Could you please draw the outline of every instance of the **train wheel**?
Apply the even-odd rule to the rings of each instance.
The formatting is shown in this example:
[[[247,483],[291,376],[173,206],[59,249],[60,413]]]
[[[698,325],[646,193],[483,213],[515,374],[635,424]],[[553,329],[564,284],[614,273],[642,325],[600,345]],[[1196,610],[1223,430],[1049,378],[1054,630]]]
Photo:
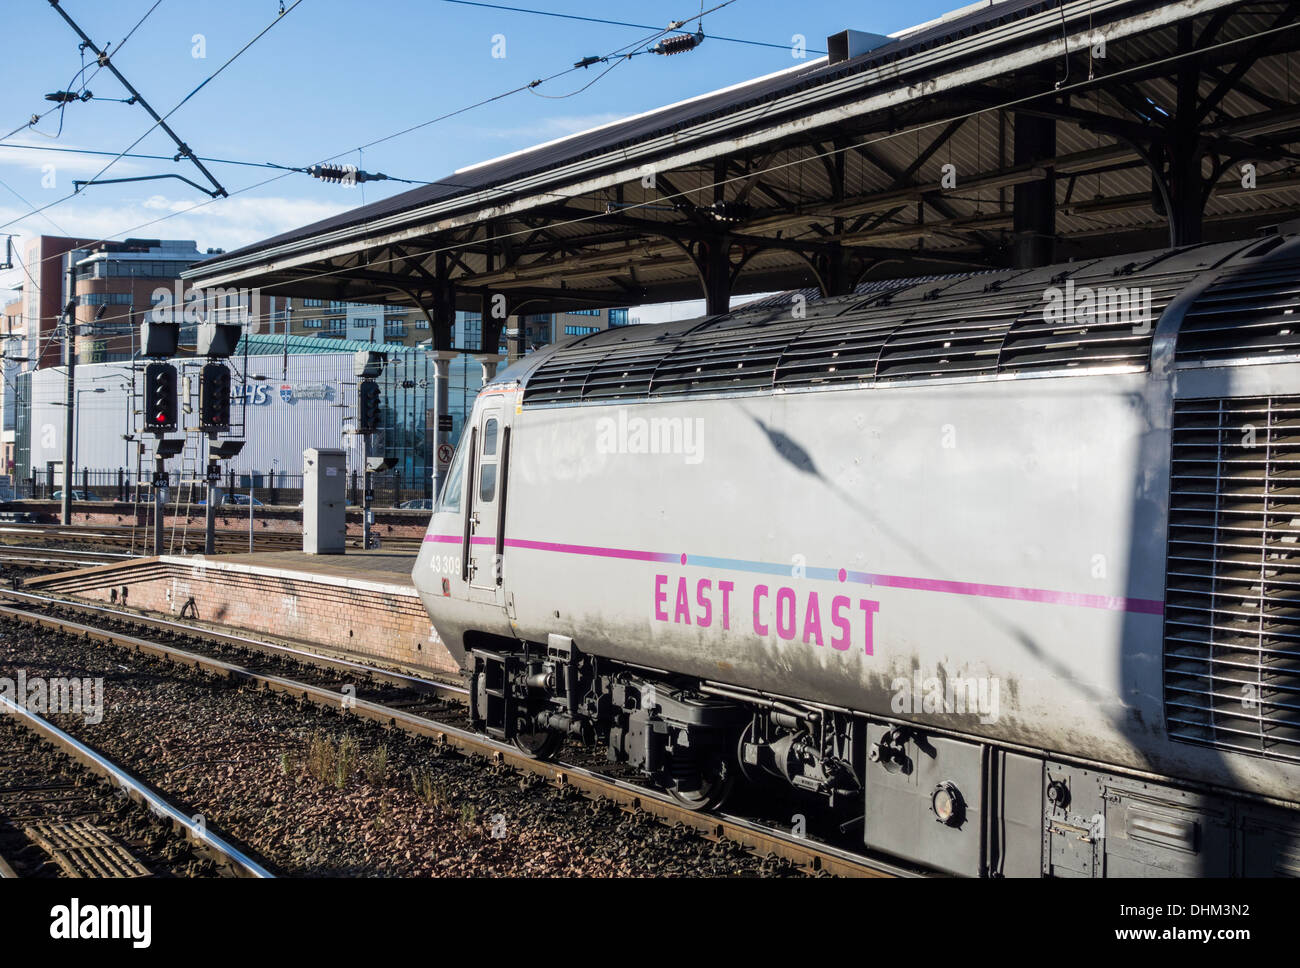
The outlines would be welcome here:
[[[696,762],[674,762],[673,767],[673,780],[666,790],[678,803],[692,810],[703,812],[716,809],[724,803],[734,787],[735,776],[723,758],[712,759],[701,768]]]
[[[513,744],[525,755],[536,760],[547,760],[552,758],[562,745],[564,740],[564,734],[557,730],[549,728],[531,732],[517,732],[513,739]]]

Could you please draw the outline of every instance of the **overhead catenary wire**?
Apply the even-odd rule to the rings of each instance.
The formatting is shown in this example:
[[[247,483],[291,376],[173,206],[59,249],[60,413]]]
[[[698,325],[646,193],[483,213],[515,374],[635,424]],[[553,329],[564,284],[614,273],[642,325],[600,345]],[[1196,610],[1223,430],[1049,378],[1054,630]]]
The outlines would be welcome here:
[[[237,59],[303,1],[295,0],[284,12],[280,14],[185,96],[164,115],[158,117],[152,125],[125,149],[117,154],[102,168],[79,188],[35,210],[31,214],[38,214],[75,196],[103,175],[126,154],[157,128],[165,125],[166,120],[170,117],[209,83],[223,72]],[[1,230],[27,216],[0,225]],[[225,196],[226,190],[218,185],[220,195]]]
[[[651,25],[530,8],[483,2],[476,0],[441,0],[443,2],[466,6],[583,22],[649,30],[657,29]],[[783,44],[717,35],[709,35],[712,40],[772,49],[791,50],[791,44]],[[702,8],[700,14],[688,19],[699,20],[706,14]],[[810,53],[825,54],[825,51],[807,48]]]
[[[114,151],[21,143],[0,143],[0,150],[9,149],[45,152],[58,152],[81,155],[107,157],[113,157],[120,154]],[[199,160],[206,163],[259,168],[276,169],[299,172],[307,172],[306,168],[271,163],[195,155]],[[175,156],[127,152],[120,157],[128,159],[163,161],[175,161]],[[388,175],[383,179],[418,185],[428,185],[434,182]]]
[[[355,152],[359,152],[369,148],[431,125],[449,119],[530,89],[534,88],[550,81],[574,72],[580,68],[571,66],[546,77],[522,84],[503,92],[451,111],[417,124],[409,126],[391,134],[387,135],[319,160],[315,165],[323,165]],[[613,58],[619,56],[628,51],[652,42],[675,29],[675,25],[679,25],[681,21],[673,21],[669,27],[657,29],[654,34],[635,43],[625,45],[606,56]],[[0,225],[0,231],[31,216],[39,214],[79,194],[78,190],[54,200],[46,205],[31,211],[28,215],[20,216]],[[124,151],[117,153],[109,163],[88,181],[92,182],[110,168],[115,163],[123,157],[150,132],[146,132]],[[167,218],[193,210],[215,199],[208,199],[207,202],[200,202],[180,212],[173,213],[132,228],[114,234],[120,235],[155,223],[163,218]],[[234,58],[228,61],[174,108],[164,116],[163,120],[169,116],[205,84],[223,70]],[[697,16],[703,17],[733,4],[737,0],[725,0],[702,12]],[[261,163],[261,167],[284,168],[287,172],[298,172],[305,171],[305,167],[294,167],[277,165],[270,163]],[[238,194],[269,183],[285,176],[279,176],[250,186],[235,193]],[[290,11],[299,4],[302,0],[295,0],[294,4],[284,12]],[[236,53],[235,57],[254,42],[250,41],[241,51]],[[259,165],[259,163],[244,162],[251,166]]]
[[[544,77],[515,87],[508,90],[411,126],[330,157],[323,161],[331,161],[357,150],[363,150],[473,110],[536,87],[572,73],[582,68],[574,65]],[[609,58],[619,57],[626,52],[651,42],[671,32],[675,27],[660,28],[649,37],[632,44],[625,45],[605,56]],[[737,0],[724,0],[701,14],[701,16],[710,14],[733,4]]]
[[[128,32],[121,42],[112,51],[113,56],[117,55],[140,27],[160,5],[163,0],[156,0],[153,4]],[[56,110],[60,110],[66,106],[61,104],[40,115],[33,115],[31,119],[0,138],[1,143],[26,128],[31,128],[37,133],[49,137],[43,132],[36,131],[34,127],[41,119]],[[96,70],[81,85],[83,93],[94,78],[105,65],[100,62],[96,62]],[[70,90],[72,85],[89,65],[83,64],[82,68],[73,78],[65,90]],[[106,52],[113,46],[110,41],[104,48]],[[60,119],[60,133],[62,128],[62,113]],[[84,46],[82,44],[81,50],[84,58]]]

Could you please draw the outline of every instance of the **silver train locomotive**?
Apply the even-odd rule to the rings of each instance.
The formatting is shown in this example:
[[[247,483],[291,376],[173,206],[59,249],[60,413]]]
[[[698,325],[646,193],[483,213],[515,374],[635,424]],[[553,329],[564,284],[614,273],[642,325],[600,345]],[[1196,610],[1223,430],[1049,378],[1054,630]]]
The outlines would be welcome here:
[[[865,294],[660,325],[612,329],[536,352],[490,381],[475,402],[419,556],[413,577],[438,633],[469,675],[474,724],[536,756],[549,756],[567,735],[598,742],[690,806],[712,808],[738,780],[795,790],[860,831],[864,846],[936,870],[976,876],[1255,875],[1300,874],[1300,239],[1285,235],[1037,268],[878,284]]]

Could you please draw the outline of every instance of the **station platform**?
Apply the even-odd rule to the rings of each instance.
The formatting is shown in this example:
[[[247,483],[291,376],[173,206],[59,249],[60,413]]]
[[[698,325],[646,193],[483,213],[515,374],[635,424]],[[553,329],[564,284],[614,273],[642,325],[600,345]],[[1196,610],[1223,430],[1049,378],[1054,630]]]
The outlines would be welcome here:
[[[23,587],[34,592],[89,601],[147,613],[171,616],[308,646],[361,661],[372,661],[416,672],[455,673],[458,667],[433,629],[411,581],[415,554],[380,550],[339,555],[312,555],[294,551],[223,555],[167,555],[137,559],[27,579]]]

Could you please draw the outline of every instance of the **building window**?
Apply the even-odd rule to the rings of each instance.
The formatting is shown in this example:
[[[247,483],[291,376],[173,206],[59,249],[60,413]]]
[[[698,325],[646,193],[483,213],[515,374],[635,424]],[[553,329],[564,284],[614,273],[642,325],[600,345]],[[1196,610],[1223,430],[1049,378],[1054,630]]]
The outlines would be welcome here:
[[[417,319],[414,327],[418,330],[426,330],[430,329],[428,319]]]
[[[188,266],[189,262],[179,261],[153,261],[134,260],[130,261],[105,261],[106,271],[102,271],[96,266],[95,276],[150,278],[179,278],[180,272]]]
[[[600,327],[596,326],[565,325],[565,335],[589,335],[600,331]]]
[[[309,318],[302,321],[303,328],[314,329],[318,329],[322,328],[322,320],[319,318]]]
[[[553,315],[549,313],[543,313],[541,314],[532,314],[525,317],[526,324],[550,324]]]
[[[400,321],[385,321],[384,330],[384,336],[385,340],[400,340],[405,339],[407,332],[407,328],[404,322]]]
[[[301,301],[304,307],[322,307],[325,305],[325,301],[321,299],[305,299]]]
[[[602,311],[598,309],[591,309],[587,310],[572,310],[567,312],[567,315],[600,316]]]
[[[80,295],[79,300],[80,304],[84,306],[115,305],[133,305],[133,297],[132,293],[91,293]]]
[[[625,326],[629,324],[628,317],[629,310],[626,308],[609,309],[609,324],[611,327],[616,326]]]

